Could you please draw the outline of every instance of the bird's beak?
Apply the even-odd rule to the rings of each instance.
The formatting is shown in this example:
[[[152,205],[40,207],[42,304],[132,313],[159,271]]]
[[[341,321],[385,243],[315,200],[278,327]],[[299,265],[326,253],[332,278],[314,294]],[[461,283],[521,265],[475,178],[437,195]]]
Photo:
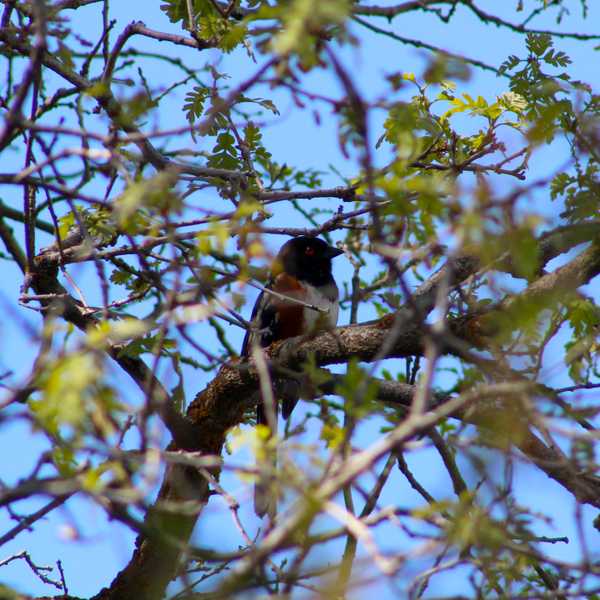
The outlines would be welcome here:
[[[327,258],[332,259],[344,253],[344,251],[334,247],[330,246],[329,245],[326,252],[327,254]]]

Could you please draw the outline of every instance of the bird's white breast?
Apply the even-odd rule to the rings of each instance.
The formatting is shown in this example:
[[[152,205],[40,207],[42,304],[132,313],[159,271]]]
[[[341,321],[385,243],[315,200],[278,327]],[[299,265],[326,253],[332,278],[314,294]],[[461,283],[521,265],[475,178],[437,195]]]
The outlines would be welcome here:
[[[309,304],[321,310],[315,310],[311,308],[305,307],[303,312],[304,324],[303,328],[308,334],[312,334],[322,330],[330,329],[335,327],[337,323],[339,309],[338,300],[338,292],[337,287],[333,284],[319,288],[308,285],[304,299]]]

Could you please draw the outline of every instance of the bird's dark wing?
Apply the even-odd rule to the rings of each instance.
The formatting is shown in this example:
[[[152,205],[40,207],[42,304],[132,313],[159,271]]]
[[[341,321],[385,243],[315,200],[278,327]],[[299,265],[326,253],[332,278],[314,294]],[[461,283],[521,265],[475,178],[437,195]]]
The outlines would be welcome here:
[[[271,299],[272,298],[268,293],[263,291],[259,296],[253,308],[250,321],[258,331],[247,330],[245,335],[240,354],[243,357],[248,357],[250,353],[253,343],[257,342],[262,347],[266,347],[274,341],[273,334],[273,330],[277,319],[275,306]]]

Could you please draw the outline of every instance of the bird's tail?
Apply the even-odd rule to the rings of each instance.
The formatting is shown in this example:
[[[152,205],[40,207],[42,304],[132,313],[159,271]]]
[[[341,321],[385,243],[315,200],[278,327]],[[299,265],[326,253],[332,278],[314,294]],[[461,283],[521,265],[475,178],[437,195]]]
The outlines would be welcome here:
[[[282,416],[287,419],[298,401],[300,394],[300,385],[298,381],[289,379],[281,379],[272,381],[276,399],[273,408],[273,423],[269,424],[268,409],[261,399],[257,404],[257,425],[268,426],[269,436],[265,445],[267,451],[264,464],[259,465],[260,475],[254,491],[254,505],[255,513],[260,517],[268,515],[271,522],[275,520],[277,512],[277,505],[279,496],[277,466],[277,448],[267,442],[277,436],[278,406],[280,402],[282,407]]]

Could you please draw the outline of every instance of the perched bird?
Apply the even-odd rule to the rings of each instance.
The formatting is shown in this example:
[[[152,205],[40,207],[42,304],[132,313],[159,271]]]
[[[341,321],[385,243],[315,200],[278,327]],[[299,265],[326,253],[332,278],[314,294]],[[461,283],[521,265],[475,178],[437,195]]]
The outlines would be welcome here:
[[[332,259],[344,252],[315,237],[300,236],[288,240],[281,248],[274,261],[269,282],[257,300],[253,310],[251,320],[255,329],[246,333],[241,352],[241,357],[249,357],[254,345],[266,347],[276,341],[302,335],[310,335],[336,326],[339,310],[338,289],[332,274]],[[276,387],[275,393],[282,402],[282,416],[287,419],[298,401],[299,389],[297,382],[287,381]],[[273,502],[262,493],[259,484],[255,494],[255,510],[260,517],[268,512],[272,514]],[[263,401],[257,403],[257,424],[268,425],[267,415]]]

